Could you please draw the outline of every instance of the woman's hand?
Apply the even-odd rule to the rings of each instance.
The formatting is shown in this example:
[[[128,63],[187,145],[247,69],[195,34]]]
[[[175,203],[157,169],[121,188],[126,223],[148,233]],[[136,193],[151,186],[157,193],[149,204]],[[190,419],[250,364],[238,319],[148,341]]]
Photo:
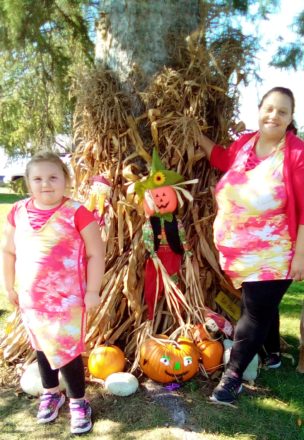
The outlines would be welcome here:
[[[295,254],[292,260],[289,275],[294,281],[299,281],[304,280],[304,253],[295,253]]]
[[[89,311],[96,308],[100,305],[100,300],[99,293],[97,292],[87,291],[84,298],[85,308],[86,306],[86,311]]]

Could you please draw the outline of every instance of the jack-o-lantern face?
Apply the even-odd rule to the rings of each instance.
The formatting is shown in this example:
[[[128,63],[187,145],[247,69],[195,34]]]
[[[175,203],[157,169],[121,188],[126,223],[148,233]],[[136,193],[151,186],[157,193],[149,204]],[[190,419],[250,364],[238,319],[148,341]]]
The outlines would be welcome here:
[[[170,186],[165,186],[161,187],[148,190],[148,194],[145,194],[144,203],[144,209],[147,216],[151,216],[157,213],[164,214],[168,213],[172,213],[176,210],[177,206],[177,198],[176,191]]]
[[[143,372],[150,378],[161,383],[166,383],[176,381],[186,381],[192,378],[197,373],[199,366],[199,354],[197,348],[190,339],[182,337],[178,339],[176,344],[172,343],[166,343],[152,339],[145,341],[142,345],[140,351],[140,366]],[[162,335],[158,338],[168,339]]]

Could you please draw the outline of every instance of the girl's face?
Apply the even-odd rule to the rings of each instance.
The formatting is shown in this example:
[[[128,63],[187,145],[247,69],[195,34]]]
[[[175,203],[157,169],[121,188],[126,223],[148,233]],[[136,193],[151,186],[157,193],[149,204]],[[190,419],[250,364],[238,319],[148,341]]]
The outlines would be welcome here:
[[[286,95],[279,92],[273,92],[265,99],[259,111],[259,127],[261,135],[270,139],[275,139],[280,140],[284,135],[288,126],[292,120],[293,117],[292,112],[292,104],[290,98]]]
[[[51,162],[39,162],[31,165],[29,170],[28,181],[29,188],[32,194],[36,207],[40,209],[51,209],[61,204],[66,188],[66,179],[63,170],[58,165]]]

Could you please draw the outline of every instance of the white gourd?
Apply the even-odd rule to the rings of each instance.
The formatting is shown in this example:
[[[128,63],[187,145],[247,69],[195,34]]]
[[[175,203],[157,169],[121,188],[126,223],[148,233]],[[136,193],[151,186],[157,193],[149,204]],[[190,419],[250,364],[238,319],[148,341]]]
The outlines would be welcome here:
[[[119,396],[128,396],[136,392],[139,385],[138,381],[136,377],[130,373],[124,372],[117,372],[119,373],[114,373],[108,376],[105,381],[105,389],[110,393]]]
[[[256,354],[246,369],[243,374],[243,379],[249,382],[251,382],[255,380],[258,374],[259,356]],[[225,366],[226,366],[229,360],[233,341],[228,339],[223,340],[224,350],[223,358]]]
[[[23,391],[28,394],[35,396],[39,396],[43,393],[43,389],[37,361],[33,363],[30,364],[23,373],[20,380],[20,385]],[[59,373],[59,386],[61,391],[65,389],[65,385],[63,379]]]

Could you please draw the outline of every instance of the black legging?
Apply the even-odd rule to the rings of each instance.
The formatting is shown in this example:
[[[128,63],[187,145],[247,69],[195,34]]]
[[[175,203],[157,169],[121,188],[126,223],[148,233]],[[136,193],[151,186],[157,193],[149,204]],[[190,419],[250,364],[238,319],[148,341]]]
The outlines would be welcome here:
[[[65,382],[67,395],[68,397],[77,399],[83,397],[85,393],[85,377],[83,361],[81,355],[80,355],[74,359],[70,362],[64,366],[60,368],[60,371]],[[37,351],[37,358],[42,384],[43,388],[47,389],[56,387],[59,385],[59,381],[58,377],[59,373],[59,369],[54,369],[56,370],[51,369],[50,365],[45,355],[42,351]]]
[[[227,368],[235,372],[241,377],[244,371],[255,355],[262,347],[265,341],[272,344],[272,351],[279,351],[278,331],[277,327],[279,318],[279,305],[282,298],[292,281],[290,280],[276,280],[272,281],[268,281],[246,282],[242,284],[241,317],[236,326],[233,346],[231,352],[230,359]],[[273,329],[273,334],[268,333]]]

